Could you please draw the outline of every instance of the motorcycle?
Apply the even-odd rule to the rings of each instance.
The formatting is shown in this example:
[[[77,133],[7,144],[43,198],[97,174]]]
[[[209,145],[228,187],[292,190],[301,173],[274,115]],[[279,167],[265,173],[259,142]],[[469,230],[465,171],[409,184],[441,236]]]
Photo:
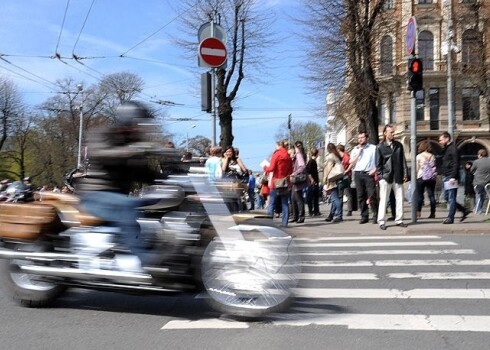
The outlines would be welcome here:
[[[141,294],[156,294],[171,295],[205,291],[210,306],[219,312],[247,318],[261,317],[269,313],[282,311],[291,303],[300,263],[291,237],[276,227],[268,226],[270,219],[243,215],[231,215],[227,210],[226,199],[233,186],[228,183],[210,183],[200,169],[184,174],[168,175],[165,179],[147,188],[139,195],[145,204],[139,208],[140,243],[146,249],[162,256],[159,266],[142,266],[138,257],[119,243],[121,235],[120,229],[82,211],[78,197],[70,194],[56,193],[36,193],[36,201],[28,203],[0,203],[0,279],[10,295],[23,306],[34,307],[47,306],[71,287]]]

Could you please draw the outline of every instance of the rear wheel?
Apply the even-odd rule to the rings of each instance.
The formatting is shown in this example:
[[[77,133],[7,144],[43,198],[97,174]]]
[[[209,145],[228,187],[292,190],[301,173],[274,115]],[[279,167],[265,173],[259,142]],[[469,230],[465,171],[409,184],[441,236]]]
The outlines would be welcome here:
[[[297,274],[299,267],[297,257],[293,249],[291,239],[271,238],[248,241],[244,240],[232,241],[227,241],[216,240],[210,243],[203,256],[202,273],[203,284],[209,296],[208,303],[214,308],[220,312],[237,316],[251,318],[257,318],[270,313],[282,311],[289,306],[292,298],[292,289],[297,283]]]
[[[26,307],[42,307],[47,305],[55,299],[65,291],[67,287],[50,282],[44,281],[41,276],[29,274],[22,271],[21,266],[32,265],[33,262],[17,259],[11,259],[0,261],[0,275],[4,286],[12,296],[14,300]],[[19,250],[32,252],[37,251],[47,251],[36,245],[19,245],[14,249]]]

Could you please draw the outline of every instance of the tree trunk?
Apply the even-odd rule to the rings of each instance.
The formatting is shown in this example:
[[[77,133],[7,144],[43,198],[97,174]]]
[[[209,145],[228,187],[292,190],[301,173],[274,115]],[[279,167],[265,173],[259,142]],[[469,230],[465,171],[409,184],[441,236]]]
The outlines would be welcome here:
[[[223,101],[219,101],[218,113],[221,132],[220,137],[220,145],[223,149],[228,146],[233,145],[233,140],[234,138],[232,132],[232,119],[233,121],[232,115],[233,109],[231,105],[230,101],[227,100]]]

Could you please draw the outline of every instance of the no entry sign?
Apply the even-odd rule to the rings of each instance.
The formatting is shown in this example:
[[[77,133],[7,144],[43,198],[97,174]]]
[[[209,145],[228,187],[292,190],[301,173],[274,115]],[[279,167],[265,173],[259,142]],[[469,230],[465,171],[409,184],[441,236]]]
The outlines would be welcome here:
[[[199,55],[204,62],[210,67],[219,67],[223,65],[226,61],[227,57],[227,52],[226,47],[222,41],[213,37],[204,39],[199,46]]]

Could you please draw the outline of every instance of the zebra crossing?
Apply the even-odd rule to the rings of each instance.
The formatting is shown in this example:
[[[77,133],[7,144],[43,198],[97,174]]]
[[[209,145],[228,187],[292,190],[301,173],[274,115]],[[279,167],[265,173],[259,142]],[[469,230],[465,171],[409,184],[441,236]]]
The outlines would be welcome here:
[[[490,332],[490,257],[483,256],[476,250],[467,248],[445,236],[427,235],[414,236],[406,235],[383,236],[338,236],[313,239],[295,239],[302,261],[302,272],[298,275],[300,282],[295,290],[296,300],[286,313],[272,315],[259,322],[242,322],[221,317],[188,320],[184,319],[171,320],[162,326],[162,330],[195,329],[228,329],[260,327],[265,325],[305,327],[310,326],[343,326],[349,329],[477,332]],[[334,310],[325,310],[325,305],[335,305]]]

